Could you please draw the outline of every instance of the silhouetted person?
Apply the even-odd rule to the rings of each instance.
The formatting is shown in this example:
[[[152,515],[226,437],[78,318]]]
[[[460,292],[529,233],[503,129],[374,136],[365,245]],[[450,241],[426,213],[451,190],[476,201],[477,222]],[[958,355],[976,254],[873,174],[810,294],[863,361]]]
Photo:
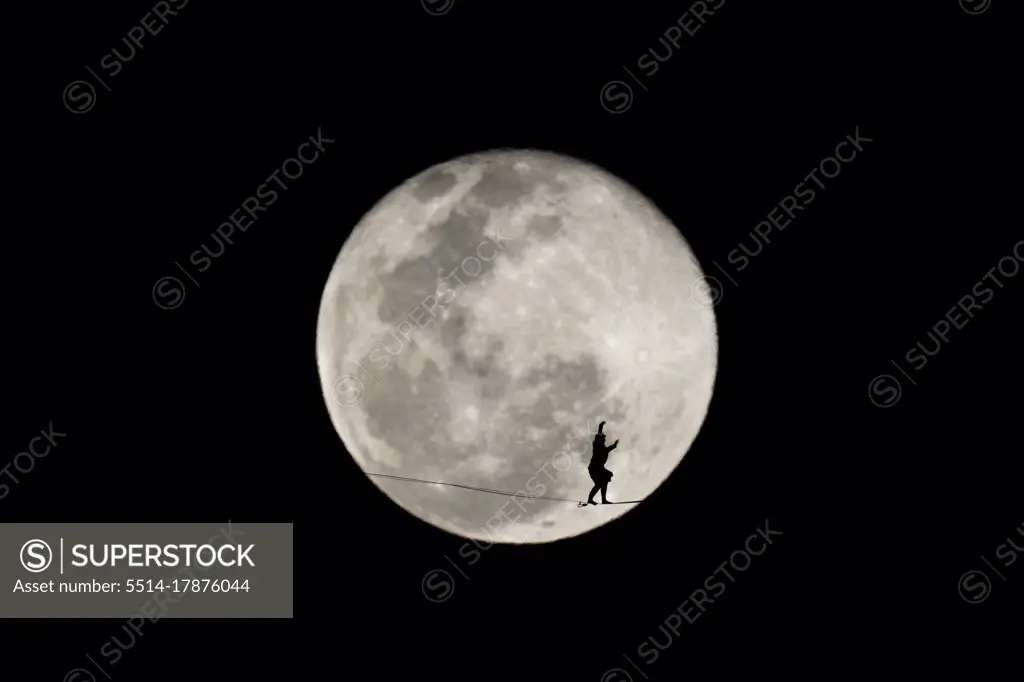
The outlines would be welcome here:
[[[613,476],[612,472],[605,467],[610,452],[617,447],[618,439],[609,446],[604,445],[606,437],[603,431],[603,427],[606,422],[602,421],[593,442],[593,454],[587,470],[595,484],[588,497],[588,504],[598,504],[593,500],[597,492],[601,491],[602,504],[609,504],[606,497],[608,484]]]

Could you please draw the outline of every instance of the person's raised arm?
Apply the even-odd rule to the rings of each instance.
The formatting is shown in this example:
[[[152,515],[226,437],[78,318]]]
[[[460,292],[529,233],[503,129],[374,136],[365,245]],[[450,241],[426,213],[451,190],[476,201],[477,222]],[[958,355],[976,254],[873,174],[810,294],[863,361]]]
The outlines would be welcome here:
[[[619,441],[618,439],[614,442],[607,448],[609,452],[617,447]]]

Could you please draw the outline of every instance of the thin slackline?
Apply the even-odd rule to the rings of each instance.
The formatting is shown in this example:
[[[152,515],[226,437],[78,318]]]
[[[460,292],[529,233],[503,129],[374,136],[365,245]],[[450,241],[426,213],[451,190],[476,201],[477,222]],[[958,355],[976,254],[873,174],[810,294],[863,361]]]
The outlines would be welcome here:
[[[485,492],[505,495],[510,493],[494,489],[486,488],[473,487],[460,484],[456,484],[424,480],[394,475],[371,473],[367,475],[384,477],[399,480],[411,482],[431,483],[441,485],[447,485]]]
[[[374,473],[366,473],[370,476],[375,476],[410,482],[426,483],[440,485],[444,485],[494,494],[511,497],[515,497],[518,493],[512,493],[505,491],[476,487],[459,484],[425,480],[386,474]],[[552,501],[571,502],[579,504],[578,500],[572,500],[561,498],[555,498],[539,496],[522,496],[526,499],[540,499]],[[625,501],[623,502],[612,502],[607,504],[633,504],[641,501]]]
[[[385,474],[367,473],[367,475],[376,476],[411,482],[427,483],[439,485],[444,485],[511,497],[515,497],[516,493],[469,486],[458,484],[410,478]],[[571,502],[578,502],[575,500],[571,500],[560,498],[555,498],[536,496],[524,496],[528,499],[541,499],[554,501]]]

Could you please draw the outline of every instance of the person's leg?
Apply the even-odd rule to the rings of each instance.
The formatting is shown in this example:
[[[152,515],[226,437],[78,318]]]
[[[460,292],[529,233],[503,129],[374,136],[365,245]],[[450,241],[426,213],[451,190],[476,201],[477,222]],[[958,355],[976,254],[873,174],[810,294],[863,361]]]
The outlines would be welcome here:
[[[607,503],[607,492],[608,482],[605,482],[600,488],[602,503]]]
[[[595,484],[590,493],[588,497],[588,504],[596,504],[594,501],[594,497],[600,489],[600,486]]]

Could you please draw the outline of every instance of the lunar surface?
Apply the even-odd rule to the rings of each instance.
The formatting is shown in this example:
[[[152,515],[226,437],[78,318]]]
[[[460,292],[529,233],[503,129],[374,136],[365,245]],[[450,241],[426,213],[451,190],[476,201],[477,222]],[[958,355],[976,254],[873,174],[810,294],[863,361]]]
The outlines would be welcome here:
[[[643,500],[668,478],[691,446],[707,413],[717,368],[717,332],[710,301],[690,293],[704,273],[680,231],[632,187],[594,165],[545,152],[501,150],[463,157],[429,168],[392,191],[364,216],[342,248],[323,292],[317,328],[317,363],[330,416],[348,452],[365,472],[505,491],[505,496],[452,486],[370,477],[387,497],[418,518],[461,537],[497,543],[544,543],[585,533],[636,508],[629,504],[577,507],[593,487],[587,468],[598,423],[604,421],[609,444],[619,439],[606,464],[615,474],[608,489],[608,501]]]

